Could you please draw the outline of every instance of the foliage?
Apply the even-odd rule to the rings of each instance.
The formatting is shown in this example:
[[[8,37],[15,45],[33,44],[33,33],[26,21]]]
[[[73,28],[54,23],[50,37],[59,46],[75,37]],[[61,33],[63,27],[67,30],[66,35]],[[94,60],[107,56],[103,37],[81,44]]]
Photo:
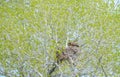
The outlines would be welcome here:
[[[72,70],[74,69],[75,72],[78,76],[93,76],[98,77],[105,76],[107,77],[112,76],[119,77],[120,75],[120,66],[119,68],[120,62],[120,35],[119,37],[120,29],[120,11],[119,13],[120,7],[118,6],[116,10],[114,7],[114,2],[111,0],[111,4],[106,3],[102,0],[54,0],[56,1],[50,0],[5,0],[7,1],[2,0],[1,2],[0,0],[0,74],[1,76],[10,77],[48,77],[47,72],[52,66],[53,61],[54,62],[55,58],[55,54],[58,47],[64,48],[65,47],[67,42],[76,40],[79,44],[80,45],[85,45],[81,47],[81,54],[77,63],[76,67],[72,67],[67,63],[66,62],[62,63],[53,75],[57,75],[61,74],[62,75],[73,76],[74,74]],[[77,69],[77,73],[75,70],[76,69]]]

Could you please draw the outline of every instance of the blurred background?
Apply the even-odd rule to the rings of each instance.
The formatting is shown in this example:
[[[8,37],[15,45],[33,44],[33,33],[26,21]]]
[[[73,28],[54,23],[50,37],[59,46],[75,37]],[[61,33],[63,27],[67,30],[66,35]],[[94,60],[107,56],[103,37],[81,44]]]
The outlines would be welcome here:
[[[0,0],[0,77],[48,77],[47,71],[52,67],[52,63],[55,61],[56,57],[55,58],[57,48],[59,47],[63,48],[66,47],[66,43],[70,41],[76,41],[80,45],[81,53],[76,63],[76,67],[71,66],[68,62],[64,62],[53,72],[52,77],[74,77],[75,75],[78,77],[120,77],[120,0]]]

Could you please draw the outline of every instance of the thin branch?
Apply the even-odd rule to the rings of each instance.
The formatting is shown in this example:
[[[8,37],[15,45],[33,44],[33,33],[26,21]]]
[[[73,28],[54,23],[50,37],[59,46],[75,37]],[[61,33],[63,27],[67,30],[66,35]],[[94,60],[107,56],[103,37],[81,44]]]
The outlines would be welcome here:
[[[105,76],[106,77],[108,77],[107,74],[104,69],[103,65],[101,64],[102,56],[99,58],[99,62],[102,70]]]
[[[98,52],[98,49],[102,40],[103,35],[102,34],[99,40],[97,46],[96,44],[97,47],[95,51]]]
[[[57,66],[54,62],[52,66],[54,67],[52,69],[48,71],[48,74],[51,75],[55,70]]]
[[[39,76],[39,77],[43,77],[43,75],[38,71],[30,65],[31,69],[32,67],[33,69]]]
[[[98,60],[102,70],[105,76],[106,77],[107,77],[107,74],[104,69],[102,64],[101,63],[102,55]],[[101,35],[100,40],[98,42],[97,47],[95,51],[98,52],[98,49],[102,40],[103,35]]]

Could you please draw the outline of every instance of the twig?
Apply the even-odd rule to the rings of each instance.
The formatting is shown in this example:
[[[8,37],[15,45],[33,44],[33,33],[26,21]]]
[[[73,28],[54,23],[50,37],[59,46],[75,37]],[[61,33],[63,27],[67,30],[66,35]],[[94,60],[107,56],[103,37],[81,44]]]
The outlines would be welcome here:
[[[102,70],[105,76],[106,77],[108,77],[106,73],[102,64],[101,63],[102,55],[99,59],[99,62]]]
[[[39,76],[39,77],[43,77],[43,75],[38,71],[30,65],[31,69],[32,67],[33,69]]]
[[[48,74],[51,75],[55,70],[57,66],[54,62],[52,66],[54,66],[52,69],[48,71]]]
[[[101,42],[103,36],[101,34],[100,40],[98,42],[97,47],[95,51],[98,52],[98,49]]]
[[[107,75],[104,69],[102,64],[101,63],[102,56],[98,59],[99,61],[99,63],[103,72],[105,76],[106,77],[107,77]],[[103,35],[101,35],[100,40],[98,42],[97,47],[95,51],[97,52],[102,39]]]

